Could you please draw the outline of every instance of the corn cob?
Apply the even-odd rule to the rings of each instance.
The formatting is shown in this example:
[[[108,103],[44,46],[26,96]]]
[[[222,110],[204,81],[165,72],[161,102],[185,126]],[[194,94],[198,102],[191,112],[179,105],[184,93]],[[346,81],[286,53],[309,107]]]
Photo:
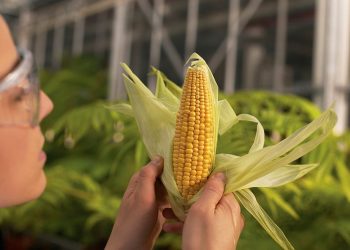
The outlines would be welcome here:
[[[180,193],[185,200],[189,200],[203,186],[207,179],[212,167],[214,156],[214,128],[213,105],[212,95],[210,89],[208,73],[205,67],[201,66],[194,66],[188,68],[185,79],[179,110],[177,114],[176,121],[175,134],[173,144],[173,170],[176,183]]]

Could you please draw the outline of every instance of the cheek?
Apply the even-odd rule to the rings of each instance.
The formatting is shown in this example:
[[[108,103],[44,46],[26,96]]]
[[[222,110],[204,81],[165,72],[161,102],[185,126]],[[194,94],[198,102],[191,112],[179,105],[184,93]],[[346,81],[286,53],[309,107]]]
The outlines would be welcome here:
[[[0,135],[1,140],[0,145],[0,207],[5,203],[11,205],[27,201],[35,198],[39,196],[43,190],[46,184],[46,180],[43,170],[43,162],[40,162],[39,158],[39,154],[41,150],[42,140],[41,134],[39,130],[33,129],[8,128],[8,129],[0,128]]]

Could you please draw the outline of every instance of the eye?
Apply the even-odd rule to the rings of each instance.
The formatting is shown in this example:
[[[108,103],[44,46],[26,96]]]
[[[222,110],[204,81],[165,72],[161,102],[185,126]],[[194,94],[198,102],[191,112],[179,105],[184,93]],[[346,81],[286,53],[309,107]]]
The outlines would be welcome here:
[[[14,94],[13,99],[13,101],[16,102],[22,102],[26,95],[27,94],[25,90],[21,88]]]

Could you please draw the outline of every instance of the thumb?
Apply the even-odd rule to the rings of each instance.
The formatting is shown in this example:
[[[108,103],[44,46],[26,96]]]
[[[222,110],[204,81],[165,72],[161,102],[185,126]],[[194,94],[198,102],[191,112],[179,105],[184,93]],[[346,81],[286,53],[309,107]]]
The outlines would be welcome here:
[[[225,175],[222,173],[216,173],[209,178],[204,187],[202,193],[199,198],[197,202],[197,205],[211,209],[215,210],[216,206],[219,202],[222,197],[224,192],[225,180]]]

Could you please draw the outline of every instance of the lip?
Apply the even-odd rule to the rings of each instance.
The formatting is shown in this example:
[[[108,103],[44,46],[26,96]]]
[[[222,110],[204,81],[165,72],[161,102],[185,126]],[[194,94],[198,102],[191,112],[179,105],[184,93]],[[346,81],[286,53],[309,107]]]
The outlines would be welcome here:
[[[47,158],[46,153],[43,151],[41,151],[39,155],[39,159],[41,162],[45,162]]]

